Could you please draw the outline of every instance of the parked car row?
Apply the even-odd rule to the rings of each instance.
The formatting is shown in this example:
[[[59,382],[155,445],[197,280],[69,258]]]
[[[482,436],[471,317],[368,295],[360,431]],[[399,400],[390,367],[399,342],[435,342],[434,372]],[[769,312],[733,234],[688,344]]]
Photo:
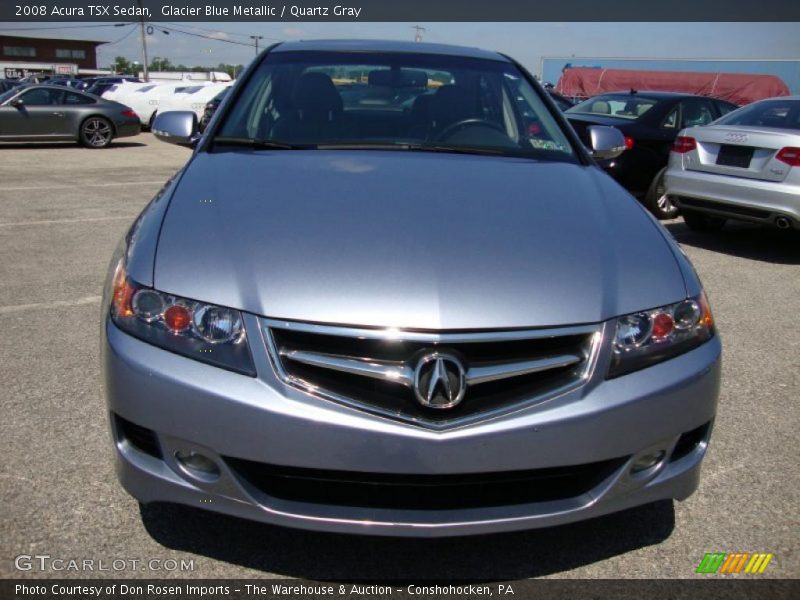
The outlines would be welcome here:
[[[104,98],[111,99],[126,104],[135,110],[139,116],[143,126],[150,128],[156,113],[168,110],[191,110],[197,115],[198,121],[202,116],[207,102],[223,89],[231,85],[230,83],[199,82],[179,81],[165,82],[135,82],[125,81],[114,84],[101,94]]]
[[[626,151],[616,159],[600,161],[601,166],[633,195],[642,200],[647,208],[659,219],[667,219],[677,217],[678,210],[666,192],[664,185],[664,176],[673,142],[680,131],[685,128],[707,124],[738,107],[725,101],[693,95],[662,92],[631,92],[597,95],[566,110],[566,116],[582,140],[588,144],[588,125],[607,125],[619,129],[625,137]]]
[[[723,100],[694,95],[634,90],[599,95],[574,105],[550,88],[545,89],[587,147],[591,145],[591,128],[598,125],[614,127],[624,135],[625,152],[612,158],[594,157],[600,166],[660,219],[676,218],[680,210],[689,228],[700,230],[719,229],[729,219],[766,223],[782,228],[800,228],[800,162],[800,100],[794,96],[759,101],[741,109]],[[85,81],[86,93],[74,89],[76,79],[49,80],[46,86],[0,80],[0,140],[76,140],[92,148],[106,147],[113,138],[134,135],[139,131],[130,125],[135,117],[142,126],[151,127],[158,112],[193,111],[202,134],[232,84],[204,82],[144,82],[132,77],[103,77]],[[544,134],[537,115],[530,113],[524,96],[513,90],[527,133],[537,140]],[[370,92],[369,84],[343,88],[344,97],[361,106]],[[425,114],[416,98],[427,101],[433,96],[427,93],[409,97],[403,106],[413,119]],[[102,98],[90,93],[101,92]]]

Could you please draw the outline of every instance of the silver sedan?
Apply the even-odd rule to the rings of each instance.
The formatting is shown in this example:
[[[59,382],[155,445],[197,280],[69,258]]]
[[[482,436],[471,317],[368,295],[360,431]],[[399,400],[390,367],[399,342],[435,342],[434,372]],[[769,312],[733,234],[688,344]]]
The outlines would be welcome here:
[[[108,146],[114,138],[137,135],[140,131],[139,118],[133,110],[122,104],[60,86],[34,85],[16,87],[0,95],[0,141],[77,141],[90,148],[102,148]]]
[[[728,219],[756,222],[784,229],[800,229],[800,97],[794,96],[759,101],[732,112],[708,126],[685,129],[675,140],[665,178],[667,193],[679,205],[688,227],[697,230],[720,229]]]

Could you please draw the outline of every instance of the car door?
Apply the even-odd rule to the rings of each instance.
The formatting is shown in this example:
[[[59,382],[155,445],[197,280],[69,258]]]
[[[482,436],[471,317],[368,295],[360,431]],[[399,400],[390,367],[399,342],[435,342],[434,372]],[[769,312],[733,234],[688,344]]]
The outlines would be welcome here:
[[[57,126],[58,134],[73,137],[77,137],[79,132],[79,128],[82,121],[86,114],[83,108],[89,105],[98,103],[94,98],[88,95],[71,91],[67,91],[63,94],[62,103],[59,107],[64,116],[60,120]]]
[[[48,137],[54,135],[53,131],[57,131],[64,116],[63,111],[59,111],[60,106],[56,103],[60,102],[64,92],[54,88],[33,88],[25,91],[16,97],[11,102],[21,101],[18,105],[14,106],[7,104],[2,107],[0,134],[3,138],[30,137]]]

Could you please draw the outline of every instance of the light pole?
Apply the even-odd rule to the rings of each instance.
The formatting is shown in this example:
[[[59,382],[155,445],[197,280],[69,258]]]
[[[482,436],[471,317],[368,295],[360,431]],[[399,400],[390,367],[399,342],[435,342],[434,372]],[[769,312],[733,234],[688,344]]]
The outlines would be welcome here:
[[[142,8],[142,0],[137,0],[140,11],[140,14],[142,14],[140,21],[140,31],[143,53],[143,68],[144,78],[145,82],[149,81],[148,66],[148,62],[146,40],[145,26],[144,19],[144,11]]]
[[[263,39],[263,36],[257,35],[250,35],[249,37],[254,40],[255,46],[255,52],[256,56],[258,55],[259,51],[259,40]]]

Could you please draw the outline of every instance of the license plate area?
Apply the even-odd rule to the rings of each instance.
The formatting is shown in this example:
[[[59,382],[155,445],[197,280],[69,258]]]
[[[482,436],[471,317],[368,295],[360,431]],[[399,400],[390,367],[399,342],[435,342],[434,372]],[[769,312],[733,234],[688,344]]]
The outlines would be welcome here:
[[[722,166],[726,166],[742,168],[748,168],[752,159],[754,148],[746,146],[726,145],[721,145],[717,158],[716,164]]]

